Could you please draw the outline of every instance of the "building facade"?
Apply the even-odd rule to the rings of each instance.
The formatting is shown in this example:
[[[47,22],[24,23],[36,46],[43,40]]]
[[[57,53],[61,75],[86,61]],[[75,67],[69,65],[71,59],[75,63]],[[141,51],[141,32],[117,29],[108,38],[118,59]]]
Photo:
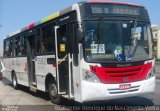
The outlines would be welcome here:
[[[160,59],[160,26],[154,25],[152,27],[153,41],[153,51],[155,55],[156,59]]]

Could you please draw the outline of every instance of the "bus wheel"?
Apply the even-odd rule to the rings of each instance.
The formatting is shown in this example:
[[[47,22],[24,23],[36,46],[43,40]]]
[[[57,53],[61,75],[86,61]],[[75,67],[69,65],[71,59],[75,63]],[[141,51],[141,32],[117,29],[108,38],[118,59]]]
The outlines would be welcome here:
[[[12,76],[12,85],[14,89],[17,89],[18,87],[17,78],[15,73],[13,73]]]
[[[58,90],[56,84],[52,81],[51,80],[48,87],[49,91],[49,95],[52,103],[59,104],[60,104],[60,96],[58,94]]]

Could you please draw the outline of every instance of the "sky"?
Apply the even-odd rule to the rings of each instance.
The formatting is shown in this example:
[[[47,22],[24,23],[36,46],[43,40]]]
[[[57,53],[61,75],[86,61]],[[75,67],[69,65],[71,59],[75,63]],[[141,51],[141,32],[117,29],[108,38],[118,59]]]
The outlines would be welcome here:
[[[0,3],[0,9],[2,9],[2,11],[0,11],[0,50],[0,54],[2,53],[3,41],[4,38],[11,33],[16,31],[34,22],[38,21],[43,18],[53,13],[72,5],[73,4],[82,0],[0,0],[1,1],[2,1],[2,6]],[[128,2],[133,3],[140,4],[146,7],[149,13],[149,14],[152,24],[155,24],[160,25],[160,0],[111,0],[114,1]],[[1,16],[2,14],[2,18]]]

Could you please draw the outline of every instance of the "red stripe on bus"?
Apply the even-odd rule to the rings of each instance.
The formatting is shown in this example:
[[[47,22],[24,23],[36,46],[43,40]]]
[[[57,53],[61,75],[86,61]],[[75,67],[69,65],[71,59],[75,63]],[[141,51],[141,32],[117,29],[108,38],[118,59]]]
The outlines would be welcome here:
[[[107,84],[125,83],[133,82],[138,81],[145,80],[147,76],[149,71],[152,67],[152,63],[147,63],[149,64],[146,64],[138,66],[127,67],[119,68],[106,68],[94,66],[90,66],[91,72],[92,72],[97,75],[102,83]]]
[[[35,27],[35,24],[33,23],[29,25],[28,28],[29,29],[31,29]]]
[[[53,64],[53,67],[56,67],[56,64]]]

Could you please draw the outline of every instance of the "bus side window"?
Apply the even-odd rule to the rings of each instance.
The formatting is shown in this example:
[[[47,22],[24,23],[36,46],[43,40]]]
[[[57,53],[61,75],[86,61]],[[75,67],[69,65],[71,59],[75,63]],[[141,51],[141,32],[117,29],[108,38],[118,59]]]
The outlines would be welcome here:
[[[16,55],[16,38],[14,37],[12,41],[13,41],[12,48],[12,56],[15,57]]]
[[[36,33],[36,53],[37,55],[42,54],[41,51],[41,37],[42,39],[41,35],[42,37],[41,31],[42,33],[41,28],[37,28]]]
[[[36,51],[40,53],[38,54],[44,54],[48,55],[49,54],[53,54],[55,51],[55,40],[54,31],[53,24],[49,24],[51,25],[44,26],[42,29],[42,34],[40,35],[43,35],[38,38],[42,37],[40,38],[42,39],[38,39],[37,48],[38,49],[40,49]]]
[[[26,56],[26,43],[25,34],[22,34],[19,39],[18,44],[19,50],[18,54],[19,52],[19,56]]]
[[[11,58],[13,55],[13,51],[12,47],[13,43],[11,38],[10,43],[9,49],[10,55]]]
[[[39,50],[40,54],[45,54],[45,46],[43,40],[40,44],[40,52]]]
[[[20,52],[19,54],[20,51],[19,48],[20,36],[17,36],[15,39],[15,52],[16,56],[20,56]]]
[[[6,40],[5,42],[4,40],[4,57],[10,57],[10,40]]]

